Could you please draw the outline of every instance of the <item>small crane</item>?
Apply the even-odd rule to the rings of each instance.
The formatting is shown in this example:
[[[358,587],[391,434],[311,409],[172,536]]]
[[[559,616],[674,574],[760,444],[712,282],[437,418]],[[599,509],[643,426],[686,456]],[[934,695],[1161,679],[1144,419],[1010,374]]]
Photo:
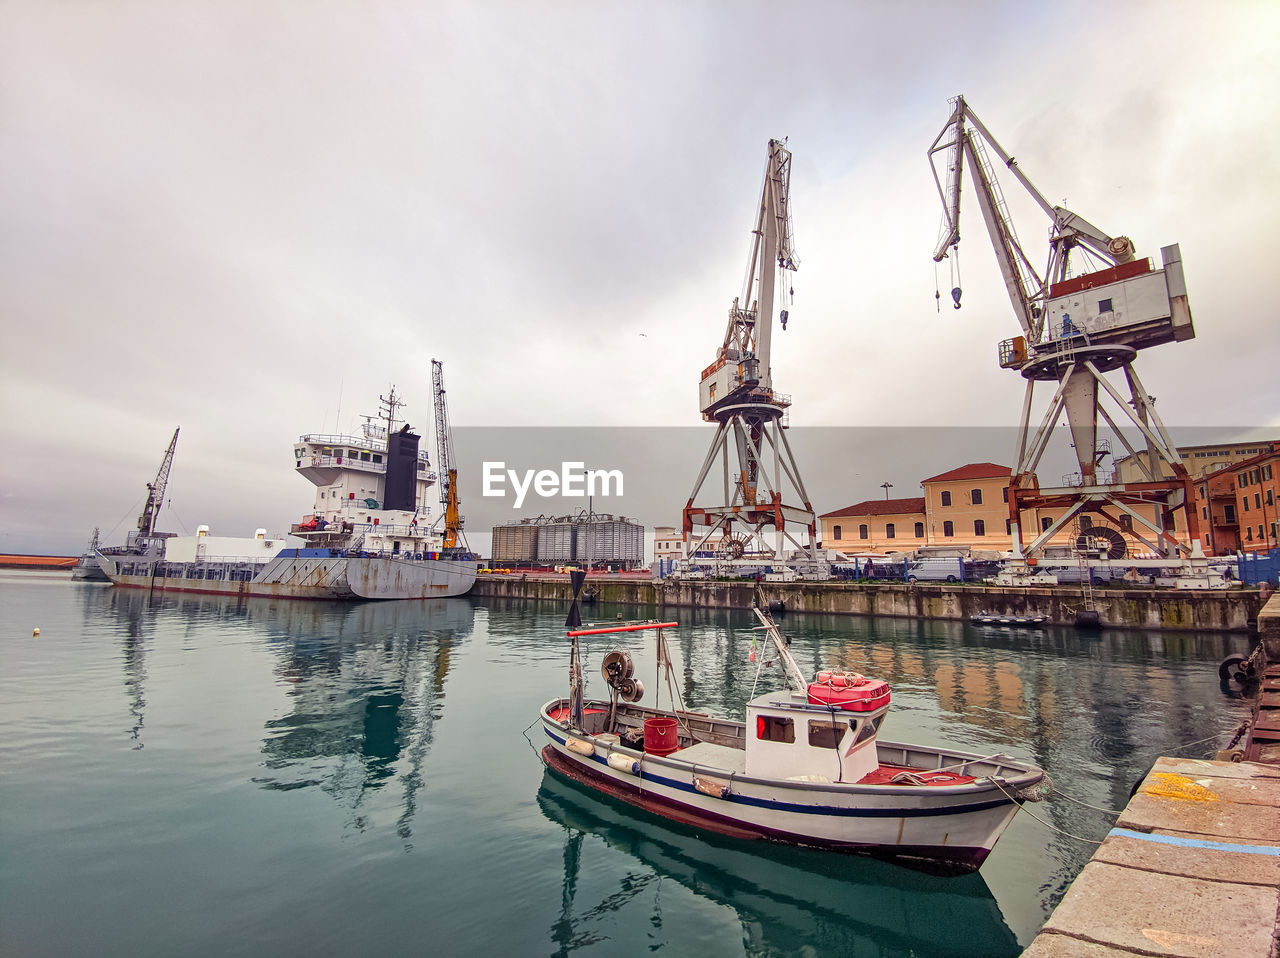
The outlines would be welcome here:
[[[154,481],[147,484],[148,494],[137,524],[137,538],[152,538],[155,534],[156,521],[163,502],[166,488],[174,457],[180,426],[174,432]]]
[[[443,365],[441,361],[432,359],[432,371],[437,449],[437,466],[441,483],[441,502],[444,507],[444,521],[443,548],[448,549],[456,547],[461,534],[462,519],[460,515],[460,503],[457,485],[457,472],[449,425],[446,397],[443,379]]]

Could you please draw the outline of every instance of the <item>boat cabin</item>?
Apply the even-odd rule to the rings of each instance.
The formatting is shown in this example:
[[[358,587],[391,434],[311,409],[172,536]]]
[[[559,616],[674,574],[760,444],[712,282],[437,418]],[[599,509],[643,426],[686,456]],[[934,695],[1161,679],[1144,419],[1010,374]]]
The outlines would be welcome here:
[[[747,704],[745,750],[746,774],[753,777],[800,780],[857,782],[880,768],[875,741],[889,706],[889,686],[882,680],[873,680],[851,673],[821,673],[804,691],[784,690],[759,695]]]

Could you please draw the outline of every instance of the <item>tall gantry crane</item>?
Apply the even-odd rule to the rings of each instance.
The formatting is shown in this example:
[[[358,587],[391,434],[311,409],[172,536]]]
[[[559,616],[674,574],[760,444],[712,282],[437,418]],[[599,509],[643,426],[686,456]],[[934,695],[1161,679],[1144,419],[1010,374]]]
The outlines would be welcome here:
[[[163,501],[174,457],[180,426],[174,432],[154,481],[147,484],[148,494],[137,523],[137,538],[141,539],[154,537],[156,524]]]
[[[961,186],[966,166],[1022,335],[999,343],[999,365],[1020,372],[1026,384],[1008,500],[1014,560],[1038,556],[1058,532],[1073,523],[1087,531],[1097,515],[1132,533],[1152,551],[1171,558],[1195,546],[1198,533],[1191,478],[1132,364],[1140,349],[1195,337],[1178,244],[1161,248],[1163,269],[1153,269],[1149,258],[1135,259],[1133,243],[1125,236],[1110,236],[1068,209],[1049,204],[960,96],[954,99],[951,116],[928,152],[944,213],[942,232],[933,259],[940,261],[959,245]],[[1048,261],[1041,275],[1016,236],[987,146],[1050,218]],[[1064,411],[1069,425],[1080,471],[1054,487],[1041,487],[1035,472]],[[1098,468],[1111,448],[1097,435],[1100,416],[1144,472],[1144,480],[1123,483]],[[1024,544],[1020,521],[1025,512],[1043,508],[1063,511]],[[1038,382],[1058,384],[1038,426],[1032,427],[1033,389]],[[1072,253],[1092,261],[1087,272],[1072,276]],[[1145,450],[1140,456],[1119,424],[1126,421]],[[1190,547],[1172,535],[1179,511]],[[1122,370],[1129,398],[1105,375]],[[960,290],[952,290],[959,309]]]
[[[457,472],[448,417],[442,362],[432,359],[433,392],[435,415],[435,429],[437,445],[437,468],[441,484],[441,502],[444,507],[443,548],[448,549],[456,547],[460,538],[462,522],[457,484]]]
[[[787,540],[816,560],[816,519],[781,422],[791,400],[773,389],[770,362],[771,333],[774,320],[775,276],[797,269],[790,201],[791,154],[782,141],[769,140],[763,186],[743,292],[733,300],[723,341],[713,362],[701,372],[700,407],[704,421],[717,423],[716,433],[683,512],[683,540],[687,557],[699,551],[718,532],[725,559],[749,561],[748,553],[764,554],[783,562]],[[722,502],[716,505],[694,505],[717,459],[722,462]],[[803,544],[788,528],[799,526],[809,533]],[[783,308],[778,316],[784,330],[789,313]],[[765,537],[772,530],[773,542]]]

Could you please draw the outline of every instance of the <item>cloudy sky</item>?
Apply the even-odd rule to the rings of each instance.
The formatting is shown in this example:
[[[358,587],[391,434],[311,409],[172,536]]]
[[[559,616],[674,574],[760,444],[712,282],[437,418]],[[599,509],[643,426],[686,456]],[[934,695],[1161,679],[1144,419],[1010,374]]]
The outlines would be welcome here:
[[[0,398],[6,454],[0,462],[0,552],[77,552],[94,525],[122,540],[175,425],[183,428],[171,487],[173,512],[187,529],[207,520],[223,535],[282,528],[310,507],[312,487],[292,474],[291,443],[302,432],[353,428],[394,382],[412,423],[430,427],[430,358],[443,359],[456,427],[698,427],[697,375],[712,359],[743,277],[768,138],[789,137],[799,268],[788,330],[774,335],[774,384],[793,398],[794,427],[1013,426],[1021,405],[1021,380],[995,366],[995,343],[1018,332],[976,209],[966,209],[961,261],[964,309],[948,308],[949,264],[938,276],[944,307],[936,311],[933,251],[941,211],[925,153],[961,92],[1043,193],[1156,258],[1161,245],[1181,243],[1198,338],[1144,352],[1138,369],[1171,427],[1280,428],[1272,277],[1280,249],[1280,126],[1273,121],[1280,80],[1280,6],[1270,2],[984,3],[517,2],[0,0]],[[801,468],[822,478],[819,512],[878,494],[887,479],[905,496],[923,475],[885,461],[827,476],[822,458]],[[702,459],[697,453],[667,470],[673,522]],[[1040,252],[1047,220],[1010,195],[1023,243]]]

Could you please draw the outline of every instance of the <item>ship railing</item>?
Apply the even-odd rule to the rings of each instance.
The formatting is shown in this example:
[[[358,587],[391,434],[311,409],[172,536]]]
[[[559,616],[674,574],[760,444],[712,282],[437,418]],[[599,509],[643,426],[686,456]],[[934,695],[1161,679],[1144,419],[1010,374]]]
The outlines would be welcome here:
[[[386,468],[385,459],[378,462],[350,456],[322,455],[313,455],[299,460],[298,468],[304,468],[313,466],[324,467],[337,467],[372,472],[385,472]],[[428,459],[420,457],[417,463],[417,472],[420,477],[435,480],[439,477],[431,470]]]

